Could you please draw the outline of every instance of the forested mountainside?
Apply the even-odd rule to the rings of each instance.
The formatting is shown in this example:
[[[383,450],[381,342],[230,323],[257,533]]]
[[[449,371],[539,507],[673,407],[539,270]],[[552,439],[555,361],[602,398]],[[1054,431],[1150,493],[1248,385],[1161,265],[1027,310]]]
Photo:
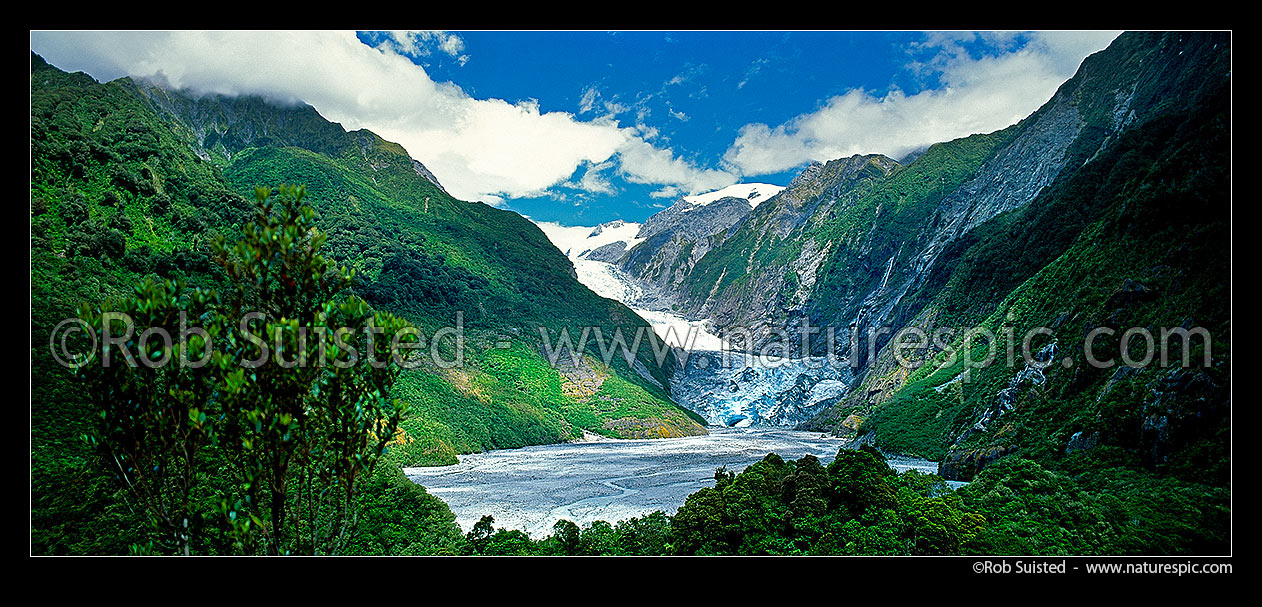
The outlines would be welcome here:
[[[1083,451],[1123,450],[1128,461],[1193,477],[1198,469],[1224,484],[1229,441],[1230,39],[1226,33],[1123,33],[1109,48],[1089,57],[1044,106],[1011,128],[933,145],[904,165],[880,155],[856,156],[808,166],[784,191],[705,238],[708,250],[672,277],[670,303],[683,314],[713,320],[720,335],[752,329],[756,348],[788,338],[797,357],[802,326],[835,329],[838,339],[832,350],[857,372],[850,392],[800,427],[858,436],[887,450],[947,461],[941,471],[950,479],[967,479],[988,462],[1012,453],[1057,461]],[[1083,357],[1085,333],[1104,325],[1118,335],[1093,342],[1099,352],[1118,350],[1118,339],[1128,327],[1204,329],[1213,337],[1209,345],[1192,344],[1192,355],[1211,349],[1214,363],[1207,368],[1093,368]],[[965,330],[976,326],[1021,337],[1036,326],[1052,329],[1032,348],[1058,364],[1042,371],[997,363],[964,375],[963,359],[939,369],[949,353],[962,348]],[[914,327],[929,335],[941,327],[956,331],[941,344],[910,352],[912,365],[898,364],[889,340],[901,330]],[[821,330],[810,342],[812,354],[824,354],[829,344]],[[861,344],[852,352],[847,344],[852,330]]]
[[[1229,33],[1124,33],[1105,50],[1091,56],[1040,110],[1008,129],[933,145],[904,164],[877,154],[810,165],[781,193],[706,238],[707,251],[676,276],[664,297],[680,313],[713,320],[720,335],[751,329],[755,348],[789,339],[796,350],[802,324],[838,330],[838,353],[856,371],[851,389],[798,428],[846,435],[889,452],[941,460],[939,474],[950,480],[975,480],[964,492],[975,502],[986,492],[1026,474],[1046,475],[1064,490],[1095,496],[1115,495],[1128,510],[1144,502],[1142,492],[1155,492],[1172,505],[1159,524],[1203,549],[1228,536],[1230,492],[1231,62]],[[942,343],[898,351],[910,364],[898,362],[890,338],[911,327],[931,337],[937,329],[952,330]],[[981,367],[988,340],[963,341],[971,328],[996,334],[998,360]],[[1022,338],[1032,334],[1032,365],[1021,359]],[[1149,331],[1152,342],[1137,334],[1122,351],[1123,336],[1130,328]],[[828,344],[821,331],[812,341],[811,353],[823,354]],[[1014,336],[1015,364],[1006,364],[1007,335]],[[852,352],[846,343],[852,329],[862,344]],[[1164,347],[1170,364],[1159,364]]]
[[[86,532],[84,524],[110,509],[126,521],[104,469],[96,465],[82,437],[95,420],[67,370],[50,358],[49,333],[60,320],[73,317],[79,302],[97,303],[124,295],[146,277],[175,278],[196,286],[225,288],[225,275],[211,257],[210,243],[217,234],[233,239],[254,209],[246,197],[257,185],[305,184],[327,240],[325,255],[355,272],[354,291],[376,307],[405,317],[429,335],[462,319],[466,347],[463,366],[447,369],[432,366],[404,372],[395,394],[413,405],[392,448],[395,466],[452,463],[458,454],[576,439],[585,431],[623,438],[704,434],[704,420],[674,404],[667,393],[668,372],[654,365],[647,347],[633,370],[619,356],[607,367],[593,346],[577,364],[552,368],[546,359],[539,329],[576,331],[583,326],[622,327],[630,335],[647,324],[622,304],[595,295],[576,281],[571,264],[532,223],[515,213],[451,198],[428,171],[401,148],[365,130],[349,132],[319,116],[310,106],[254,98],[194,97],[126,79],[100,84],[85,74],[61,72],[33,53],[31,79],[32,495],[34,552],[113,552],[131,536],[124,521],[112,533]]]
[[[962,375],[962,366],[929,364],[913,371],[895,361],[888,347],[868,366],[864,380],[849,397],[806,426],[840,428],[847,417],[881,447],[945,460],[941,472],[948,478],[966,479],[997,458],[1012,452],[1050,462],[1102,456],[1213,485],[1229,484],[1230,413],[1230,58],[1227,38],[1216,34],[1124,34],[1108,49],[1086,60],[1081,70],[1035,118],[1065,96],[1076,100],[1082,125],[1074,142],[1066,147],[1058,174],[1032,196],[987,197],[984,185],[1013,179],[983,167],[955,206],[972,210],[993,202],[1005,210],[984,222],[964,217],[954,223],[971,229],[952,240],[928,246],[932,257],[905,285],[906,292],[877,315],[894,328],[983,327],[1020,337],[1040,326],[1051,330],[1032,347],[1053,364],[1041,370],[997,364]],[[1126,366],[1120,359],[1120,337],[1130,327],[1145,328],[1160,340],[1162,328],[1206,329],[1207,339],[1193,338],[1186,368],[1180,361],[1182,339],[1172,338],[1173,365]],[[1086,334],[1100,326],[1116,332],[1093,341],[1093,359],[1114,361],[1111,369],[1091,364],[1085,355]],[[918,361],[942,363],[942,353],[923,350]],[[1131,360],[1143,360],[1141,340],[1134,340]],[[1010,161],[1001,150],[989,164]],[[1210,366],[1203,365],[1204,352],[1213,352]]]
[[[406,370],[393,391],[413,406],[373,476],[357,485],[357,523],[340,551],[352,554],[1221,554],[1231,553],[1231,79],[1230,33],[1126,33],[1095,55],[1037,112],[1007,129],[936,144],[900,162],[875,153],[810,165],[787,188],[757,202],[740,196],[684,205],[644,223],[645,237],[598,254],[653,290],[656,303],[693,318],[713,318],[721,334],[748,326],[758,336],[754,349],[800,327],[884,328],[871,357],[862,346],[804,428],[855,438],[832,462],[767,456],[738,474],[717,470],[714,486],[692,493],[673,516],[659,512],[613,524],[559,522],[549,537],[535,539],[485,518],[465,534],[446,504],[403,476],[400,466],[452,463],[461,453],[570,440],[588,432],[625,438],[705,433],[704,420],[674,404],[667,388],[681,378],[653,365],[647,347],[636,364],[602,364],[595,347],[577,365],[550,367],[537,331],[594,325],[631,332],[647,324],[624,305],[597,296],[577,282],[572,265],[531,222],[514,213],[451,198],[423,165],[369,131],[346,131],[299,102],[194,95],[125,79],[102,84],[31,58],[32,548],[33,554],[170,552],[85,438],[97,419],[80,385],[50,356],[50,331],[80,303],[118,299],[146,278],[169,278],[216,289],[231,288],[209,245],[218,234],[234,239],[255,211],[247,196],[258,186],[305,183],[329,258],[356,271],[352,292],[432,333],[462,317],[467,345],[463,367]],[[1129,364],[1156,346],[1139,337],[1119,347],[1127,328],[1192,331],[1167,343],[1174,364]],[[987,339],[964,342],[969,327],[1016,337],[1016,361],[976,365]],[[891,337],[907,327],[956,331],[934,347],[900,351],[913,365],[897,361]],[[890,452],[940,460],[940,477],[970,482],[954,490],[938,476],[896,472],[882,460]],[[199,528],[194,553],[223,554],[240,551],[219,529]],[[1036,365],[1021,361],[1021,335],[1045,326],[1032,343]],[[198,504],[213,512],[217,477]]]
[[[759,207],[743,225],[698,262],[679,294],[685,310],[714,318],[718,326],[758,326],[771,317],[770,329],[793,324],[792,318],[806,317],[816,326],[884,326],[903,316],[900,303],[921,285],[945,244],[1002,212],[1026,205],[1069,166],[1076,167],[1116,143],[1120,133],[1159,115],[1187,110],[1189,99],[1181,93],[1200,88],[1212,77],[1227,78],[1226,36],[1175,34],[1125,34],[1108,49],[1085,60],[1076,76],[1064,84],[1047,104],[1017,125],[995,133],[936,144],[905,167],[885,157],[854,157],[807,168],[781,196]],[[868,162],[876,164],[865,173],[854,173]]]

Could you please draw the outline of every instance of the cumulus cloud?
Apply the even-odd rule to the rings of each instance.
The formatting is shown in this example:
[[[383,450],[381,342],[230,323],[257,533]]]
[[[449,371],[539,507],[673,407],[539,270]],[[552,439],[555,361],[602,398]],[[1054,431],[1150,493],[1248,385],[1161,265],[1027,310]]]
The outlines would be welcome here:
[[[729,173],[700,169],[646,142],[634,127],[621,127],[608,116],[584,122],[565,112],[541,112],[537,103],[472,98],[454,84],[437,82],[404,54],[439,51],[459,59],[465,46],[457,36],[431,32],[398,32],[375,36],[375,47],[363,44],[352,32],[281,31],[183,32],[31,32],[31,49],[62,69],[87,72],[102,82],[126,75],[159,80],[200,93],[261,95],[311,104],[325,117],[350,129],[367,128],[404,146],[412,156],[426,165],[455,197],[503,205],[506,198],[541,195],[570,179],[581,166],[599,166],[617,156],[621,173],[645,183],[677,185],[688,191],[700,191],[714,182],[735,180]],[[587,182],[586,188],[601,189],[599,170]]]
[[[745,125],[723,157],[729,169],[745,175],[763,175],[785,171],[811,161],[823,161],[858,154],[879,152],[896,158],[933,143],[1005,128],[1033,112],[1053,95],[1056,89],[1075,72],[1084,57],[1107,46],[1118,32],[1057,32],[1035,33],[1019,48],[1016,34],[986,33],[984,41],[1002,52],[973,58],[962,45],[978,34],[929,34],[919,48],[938,51],[929,61],[913,62],[907,67],[922,74],[936,74],[943,86],[908,95],[896,89],[880,98],[858,88],[829,99],[820,108],[773,127],[758,122]]]
[[[682,196],[683,194],[680,189],[674,186],[666,186],[654,191],[649,194],[651,198],[676,198]]]
[[[630,183],[657,186],[651,196],[664,198],[719,189],[746,177],[781,172],[813,160],[827,160],[857,153],[881,152],[896,157],[938,141],[1004,128],[1032,112],[1072,73],[1086,55],[1107,45],[1114,32],[1058,32],[1027,35],[983,34],[992,54],[971,56],[964,47],[976,34],[929,34],[915,51],[921,59],[907,67],[942,84],[910,96],[897,90],[880,97],[856,89],[827,100],[817,109],[775,126],[746,124],[726,151],[721,168],[707,168],[668,148],[669,134],[649,124],[649,101],[673,87],[682,87],[707,66],[692,66],[665,82],[660,89],[623,102],[616,95],[604,96],[594,85],[584,90],[575,113],[541,111],[538,102],[473,98],[455,84],[435,81],[412,59],[439,54],[460,62],[468,60],[464,40],[448,32],[376,32],[365,45],[352,31],[182,32],[31,32],[31,48],[62,69],[86,71],[102,82],[125,75],[163,80],[171,85],[205,93],[265,95],[280,100],[305,102],[348,129],[367,128],[404,146],[412,156],[426,165],[455,197],[503,206],[506,199],[557,194],[555,188],[568,185],[580,195],[617,193],[614,175]],[[635,126],[620,126],[618,116],[624,114]],[[680,121],[688,116],[666,107]]]
[[[656,185],[673,185],[689,194],[715,190],[736,183],[738,177],[729,171],[697,168],[690,163],[676,156],[670,148],[658,148],[640,139],[628,139],[618,150],[621,167],[621,173],[626,180],[633,183]]]
[[[572,181],[563,184],[567,187],[584,191],[589,193],[611,195],[616,194],[618,190],[605,172],[614,166],[615,162],[611,160],[601,163],[587,166],[582,177],[576,182]]]
[[[378,48],[388,49],[399,54],[411,57],[429,57],[432,53],[432,49],[436,49],[454,59],[462,66],[469,60],[469,56],[462,53],[465,47],[463,39],[458,35],[450,32],[422,30],[395,30],[374,33]]]

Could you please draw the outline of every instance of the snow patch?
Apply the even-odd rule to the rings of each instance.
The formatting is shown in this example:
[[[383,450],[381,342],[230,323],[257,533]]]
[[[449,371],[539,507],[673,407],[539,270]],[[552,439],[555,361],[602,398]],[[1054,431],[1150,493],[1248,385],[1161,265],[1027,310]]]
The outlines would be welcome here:
[[[622,302],[651,324],[655,333],[670,346],[690,350],[721,350],[723,340],[708,330],[709,321],[694,321],[666,311],[648,310],[634,305],[644,294],[643,290],[626,276],[619,268],[607,262],[585,259],[584,254],[606,244],[619,241],[627,242],[628,250],[643,240],[634,237],[642,224],[625,222],[620,220],[593,227],[576,226],[570,227],[548,222],[535,222],[554,245],[569,257],[574,266],[579,282],[600,296]]]
[[[628,250],[644,239],[636,238],[642,224],[618,220],[593,227],[583,226],[565,226],[552,222],[534,222],[563,254],[572,259],[577,259],[583,254],[605,245],[620,241],[625,242]]]
[[[704,206],[726,197],[744,198],[749,201],[751,205],[755,207],[762,202],[771,198],[783,190],[784,186],[761,183],[743,183],[731,185],[713,192],[683,197],[684,200],[695,205]]]

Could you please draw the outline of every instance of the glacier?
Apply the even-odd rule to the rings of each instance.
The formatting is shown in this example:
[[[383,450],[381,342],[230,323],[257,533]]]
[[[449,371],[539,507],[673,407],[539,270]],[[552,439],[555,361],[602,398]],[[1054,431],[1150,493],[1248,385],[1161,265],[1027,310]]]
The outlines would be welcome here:
[[[790,358],[775,359],[732,352],[694,351],[679,356],[687,362],[671,376],[671,393],[676,401],[703,416],[710,424],[733,427],[760,426],[793,426],[810,418],[848,393],[853,374],[847,360],[830,357]]]
[[[643,239],[636,238],[642,225],[619,220],[596,226],[567,226],[546,222],[535,222],[551,242],[572,261],[579,281],[599,295],[625,304],[652,325],[655,333],[676,350],[677,358],[683,365],[672,374],[670,392],[678,403],[700,414],[711,425],[732,427],[765,426],[792,427],[808,419],[846,394],[855,375],[845,359],[818,357],[793,359],[760,357],[733,352],[713,330],[709,319],[687,317],[651,304],[645,289],[614,264],[589,258],[591,251],[622,241],[628,250]],[[735,194],[772,196],[782,188],[765,184],[739,184],[711,194],[692,197],[694,204],[703,204]]]

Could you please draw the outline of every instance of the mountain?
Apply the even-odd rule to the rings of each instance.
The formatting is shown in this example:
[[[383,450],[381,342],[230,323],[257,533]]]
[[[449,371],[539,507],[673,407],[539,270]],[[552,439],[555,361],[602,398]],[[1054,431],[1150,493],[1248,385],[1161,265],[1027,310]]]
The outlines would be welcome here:
[[[617,220],[593,227],[565,226],[546,222],[537,224],[556,246],[579,265],[584,261],[606,262],[616,267],[617,281],[629,286],[602,291],[599,287],[592,287],[598,292],[619,294],[606,296],[654,310],[667,310],[673,303],[669,296],[692,268],[693,264],[707,252],[712,241],[747,217],[759,204],[776,196],[784,187],[760,183],[739,183],[711,192],[680,197],[674,204],[650,217],[642,224]],[[603,275],[611,271],[591,264]]]
[[[885,179],[900,165],[882,155],[867,155],[810,165],[775,197],[755,208],[741,224],[711,240],[709,252],[694,263],[691,270],[679,283],[673,299],[682,311],[692,316],[714,319],[718,333],[749,330],[760,340],[745,347],[752,350],[762,345],[775,329],[791,326],[790,318],[801,314],[817,278],[817,269],[825,257],[833,253],[834,246],[812,234],[810,221],[817,221],[847,208],[852,202],[846,198],[862,192],[874,181]]]
[[[636,236],[641,230],[641,224],[616,220],[593,227],[575,226],[564,226],[554,223],[542,222],[537,224],[555,246],[571,259],[594,259],[598,261],[610,261],[610,257],[616,257],[628,248],[637,245],[642,239]]]
[[[651,322],[662,339],[678,347],[690,346],[676,354],[681,366],[670,375],[671,394],[675,401],[704,417],[712,425],[743,427],[753,425],[793,426],[806,421],[847,393],[853,370],[819,358],[767,361],[754,357],[722,357],[723,341],[709,332],[708,323],[681,316],[655,294],[669,292],[670,282],[655,282],[656,276],[645,276],[645,266],[660,266],[664,260],[685,257],[676,269],[675,277],[683,277],[691,264],[708,250],[708,243],[743,220],[762,202],[771,200],[785,188],[767,184],[738,184],[713,192],[683,197],[670,207],[654,215],[642,224],[614,221],[594,227],[569,227],[539,222],[540,229],[573,261],[579,280],[600,295],[625,302]],[[685,337],[690,330],[698,333],[690,343]]]
[[[1011,327],[1018,336],[1035,327],[1050,327],[1052,336],[1036,348],[1066,363],[1041,370],[1000,365],[971,373],[964,385],[958,368],[901,370],[888,349],[875,359],[855,396],[810,425],[828,428],[838,417],[869,414],[862,428],[887,448],[928,453],[945,460],[940,471],[949,478],[967,479],[1006,453],[1063,462],[1112,456],[1151,470],[1216,485],[1228,482],[1230,443],[1230,39],[1222,34],[1124,34],[1108,49],[1090,58],[1050,104],[1076,102],[1082,126],[1064,153],[1060,172],[1020,205],[975,189],[973,209],[997,200],[1002,210],[986,222],[966,215],[957,225],[977,225],[935,251],[936,263],[926,265],[890,314],[895,326]],[[1104,326],[1121,334],[1129,329],[1204,328],[1212,338],[1191,348],[1213,352],[1212,364],[1102,368],[1086,361],[1086,332]],[[1108,346],[1116,353],[1121,344],[1111,339]]]
[[[873,153],[808,165],[786,188],[749,183],[682,199],[642,224],[612,222],[587,229],[533,223],[517,214],[449,197],[436,177],[398,146],[364,130],[347,132],[302,103],[253,97],[196,96],[126,79],[103,84],[31,58],[31,547],[34,553],[141,553],[157,539],[82,437],[96,419],[75,376],[53,360],[54,328],[80,304],[120,297],[147,276],[230,289],[207,248],[212,237],[233,238],[250,213],[253,186],[305,182],[328,240],[323,253],[357,273],[352,289],[375,307],[401,314],[428,334],[462,319],[467,346],[464,366],[408,370],[395,388],[413,411],[391,442],[388,471],[367,479],[351,553],[511,553],[532,542],[518,533],[477,528],[466,537],[445,504],[398,473],[398,466],[452,463],[461,453],[571,440],[589,432],[626,439],[701,434],[709,423],[786,425],[853,438],[828,467],[810,456],[788,463],[774,454],[691,495],[672,518],[659,513],[618,526],[562,527],[535,548],[543,553],[612,553],[615,536],[635,553],[880,554],[1228,554],[1231,550],[1231,33],[1126,32],[1092,57],[1037,112],[1005,130],[938,143],[897,160]],[[839,357],[819,338],[777,365],[720,366],[708,351],[676,353],[661,368],[648,357],[605,362],[589,345],[574,362],[548,365],[546,335],[591,325],[634,331],[676,322],[705,327],[710,344],[749,332],[736,349],[753,352],[785,340],[797,347],[805,325],[858,333],[867,342]],[[911,454],[939,461],[939,476],[968,483],[953,491],[938,476],[892,473],[881,453]],[[904,348],[894,336],[910,328],[942,338],[926,347]],[[207,529],[201,552],[232,552],[231,540]],[[1176,359],[1170,366],[1148,358],[1155,349]]]
[[[646,289],[644,304],[661,309],[675,305],[673,294],[698,261],[707,253],[714,242],[747,218],[759,204],[776,196],[784,187],[758,183],[733,184],[715,192],[683,197],[671,206],[647,219],[636,235],[641,240],[615,261],[622,269]]]
[[[77,304],[122,296],[145,276],[182,279],[192,284],[226,290],[224,274],[209,256],[209,244],[217,234],[232,239],[253,208],[248,198],[258,185],[305,184],[327,240],[323,254],[356,272],[353,290],[375,307],[402,315],[429,334],[462,321],[466,344],[464,364],[450,369],[429,366],[405,372],[394,391],[413,406],[392,449],[399,465],[451,464],[459,454],[578,439],[587,431],[611,437],[636,438],[705,434],[704,420],[670,400],[668,372],[645,352],[631,365],[617,356],[607,364],[592,346],[573,364],[549,366],[541,330],[554,340],[560,330],[589,326],[618,327],[630,334],[650,326],[624,305],[598,296],[575,280],[573,266],[533,223],[515,213],[451,198],[430,172],[398,146],[366,130],[347,132],[308,106],[250,97],[195,96],[125,79],[101,84],[83,73],[67,74],[31,54],[32,455],[36,551],[119,551],[100,546],[72,550],[70,543],[93,541],[75,532],[83,517],[97,517],[109,503],[107,477],[92,466],[80,437],[94,420],[69,371],[54,362],[48,348],[51,330],[62,319],[74,316]]]
[[[853,373],[845,390],[801,428],[851,435],[890,451],[944,460],[943,475],[964,481],[1001,456],[1018,455],[1060,464],[1113,454],[1136,467],[1192,478],[1198,465],[1216,483],[1223,482],[1229,454],[1230,116],[1230,35],[1217,33],[1126,33],[1089,58],[1041,109],[1010,128],[932,145],[900,162],[880,155],[861,155],[810,165],[783,190],[735,221],[722,213],[711,236],[672,248],[649,237],[637,246],[655,254],[624,257],[626,272],[683,316],[711,321],[718,336],[753,335],[746,351],[786,341],[797,356],[829,354],[825,331],[833,329],[841,346],[831,348]],[[1214,337],[1192,351],[1213,350],[1214,365],[1198,368],[1094,369],[1082,354],[1086,331],[1105,325],[1122,334],[1130,322],[1141,328],[1202,327]],[[1052,335],[1032,348],[1044,360],[1068,358],[1069,369],[997,365],[964,373],[961,360],[941,365],[964,345],[962,335],[970,327],[1022,333],[1046,326]],[[913,352],[911,364],[899,363],[890,337],[907,328],[956,330],[945,343]],[[803,350],[800,335],[806,326],[824,329]],[[845,348],[853,330],[862,347]],[[699,254],[686,248],[697,241],[708,249]],[[682,209],[662,218],[678,222]]]
[[[373,150],[387,150],[369,160],[375,170],[388,167],[390,161],[410,163],[412,170],[446,194],[446,191],[433,174],[418,161],[410,158],[400,146],[383,140],[370,131],[362,130],[346,133],[340,124],[327,121],[311,106],[297,102],[269,100],[258,96],[190,95],[172,91],[150,82],[121,79],[118,84],[143,102],[203,159],[223,166],[231,163],[236,154],[248,148],[297,147],[333,157],[342,156],[348,143],[357,143],[365,160]]]

